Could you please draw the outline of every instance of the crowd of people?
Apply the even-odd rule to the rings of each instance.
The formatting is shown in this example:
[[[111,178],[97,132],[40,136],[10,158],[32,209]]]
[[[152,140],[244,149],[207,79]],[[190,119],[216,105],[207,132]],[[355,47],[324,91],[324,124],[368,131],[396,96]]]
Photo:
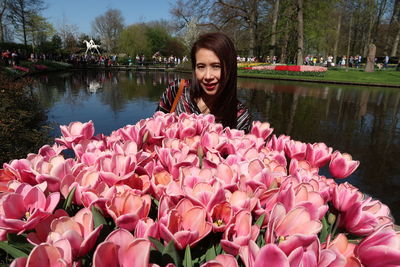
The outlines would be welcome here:
[[[120,58],[117,54],[90,54],[74,53],[67,55],[48,53],[31,53],[27,55],[18,50],[7,50],[0,50],[0,52],[2,65],[7,66],[19,65],[20,60],[28,60],[35,63],[39,61],[48,60],[62,61],[77,65],[94,64],[102,66],[111,66],[126,65],[131,66],[138,65],[140,66],[154,64],[163,64],[167,66],[176,66],[188,61],[187,56],[181,57],[172,55],[168,56],[161,55],[158,51],[148,60],[144,54],[133,56],[124,56]],[[362,63],[366,63],[366,58],[360,55],[350,56],[348,60],[346,55],[341,56],[337,56],[335,61],[332,55],[325,56],[307,55],[304,59],[304,64],[306,65],[332,67],[341,67],[360,68]],[[277,56],[255,57],[245,57],[237,56],[236,61],[239,63],[254,63],[259,62],[273,64],[283,64]],[[385,57],[375,58],[375,64],[378,69],[387,69],[389,65],[390,61],[394,61],[387,55],[383,56]]]

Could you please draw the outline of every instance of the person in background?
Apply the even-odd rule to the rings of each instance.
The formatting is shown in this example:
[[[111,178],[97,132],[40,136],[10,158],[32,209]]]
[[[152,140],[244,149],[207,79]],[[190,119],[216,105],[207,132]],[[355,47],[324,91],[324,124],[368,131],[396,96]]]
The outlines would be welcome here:
[[[222,123],[223,127],[228,127],[249,132],[251,125],[251,117],[249,111],[237,98],[237,54],[233,43],[227,35],[219,32],[202,34],[193,45],[191,50],[192,72],[192,80],[185,81],[183,92],[179,97],[178,103],[174,112],[178,115],[185,112],[192,114],[213,114],[218,122]],[[166,113],[170,112],[180,84],[180,80],[171,83],[161,97],[156,111],[161,111]]]

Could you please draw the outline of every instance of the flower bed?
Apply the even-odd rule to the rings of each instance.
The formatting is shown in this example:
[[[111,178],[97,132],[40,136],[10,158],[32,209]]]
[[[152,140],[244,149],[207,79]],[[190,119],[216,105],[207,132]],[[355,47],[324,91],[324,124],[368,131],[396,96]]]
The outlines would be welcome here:
[[[71,266],[75,264],[102,266],[190,266],[391,266],[400,264],[400,242],[387,206],[362,194],[358,189],[347,183],[336,184],[334,179],[321,176],[318,170],[327,164],[332,177],[339,179],[348,177],[360,165],[350,155],[336,151],[322,143],[306,144],[283,135],[274,136],[268,123],[254,122],[250,134],[227,128],[215,123],[212,115],[176,115],[157,113],[152,117],[114,131],[110,136],[94,135],[94,123],[75,122],[61,128],[63,136],[52,146],[45,145],[36,153],[4,165],[0,172],[2,194],[0,208],[1,248],[16,258],[13,266]],[[65,150],[73,150],[74,158],[62,156]]]
[[[328,68],[319,66],[297,65],[267,65],[263,66],[256,66],[246,67],[242,68],[244,71],[252,73],[262,73],[286,75],[295,75],[318,76],[323,76],[327,70],[327,69]]]
[[[29,72],[30,70],[30,69],[25,67],[14,65],[16,66],[13,66],[14,69],[24,72]]]

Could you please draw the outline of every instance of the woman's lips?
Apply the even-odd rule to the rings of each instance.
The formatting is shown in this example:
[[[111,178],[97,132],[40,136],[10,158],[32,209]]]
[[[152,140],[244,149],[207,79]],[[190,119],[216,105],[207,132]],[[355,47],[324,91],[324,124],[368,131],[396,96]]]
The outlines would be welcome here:
[[[217,84],[204,84],[205,89],[209,91],[211,91],[215,89]]]

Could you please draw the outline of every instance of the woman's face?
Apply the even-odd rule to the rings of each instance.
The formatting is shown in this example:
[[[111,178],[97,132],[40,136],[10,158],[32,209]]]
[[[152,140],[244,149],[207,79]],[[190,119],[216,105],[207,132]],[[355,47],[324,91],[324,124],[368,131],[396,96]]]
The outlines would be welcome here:
[[[214,95],[218,92],[221,75],[221,71],[222,67],[219,59],[216,54],[212,51],[204,48],[200,48],[195,55],[196,59],[195,72],[196,77],[199,83],[206,94],[210,96]]]

